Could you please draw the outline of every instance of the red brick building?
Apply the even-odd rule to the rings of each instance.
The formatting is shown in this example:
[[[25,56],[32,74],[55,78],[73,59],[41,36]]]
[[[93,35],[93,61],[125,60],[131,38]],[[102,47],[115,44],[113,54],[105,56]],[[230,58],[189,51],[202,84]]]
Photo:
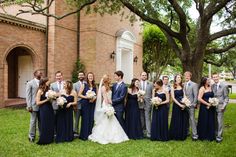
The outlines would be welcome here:
[[[76,13],[61,20],[57,20],[38,15],[21,14],[19,17],[11,16],[16,14],[19,9],[15,4],[5,9],[6,13],[0,10],[0,99],[0,108],[4,107],[13,100],[25,97],[25,88],[26,82],[33,78],[32,74],[35,69],[42,69],[44,73],[53,81],[55,72],[59,70],[63,72],[65,79],[71,79],[71,75],[75,63],[79,58],[86,68],[86,72],[91,71],[95,73],[97,83],[104,73],[113,76],[114,71],[121,70],[125,73],[125,82],[129,83],[133,77],[138,77],[142,69],[142,38],[140,22],[135,22],[132,27],[128,20],[121,21],[120,15],[105,15],[102,17],[96,13],[85,15],[82,11],[79,18]],[[57,1],[50,9],[51,13],[59,15],[62,14],[67,6],[61,1]]]

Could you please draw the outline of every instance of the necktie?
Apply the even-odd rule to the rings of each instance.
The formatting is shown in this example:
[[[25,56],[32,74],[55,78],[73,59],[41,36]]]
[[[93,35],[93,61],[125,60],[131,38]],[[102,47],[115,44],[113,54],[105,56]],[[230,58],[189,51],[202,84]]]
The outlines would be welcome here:
[[[59,82],[59,92],[61,89],[61,82]]]

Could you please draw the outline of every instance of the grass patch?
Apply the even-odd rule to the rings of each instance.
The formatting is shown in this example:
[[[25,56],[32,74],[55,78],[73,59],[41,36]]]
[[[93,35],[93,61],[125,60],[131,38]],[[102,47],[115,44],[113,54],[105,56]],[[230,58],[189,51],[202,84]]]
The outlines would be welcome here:
[[[230,99],[236,99],[236,93],[230,93],[229,96]]]
[[[201,141],[193,142],[190,137],[185,141],[154,142],[147,139],[134,141],[134,140],[119,144],[114,144],[102,145],[88,141],[82,141],[77,139],[72,142],[68,143],[55,144],[55,143],[49,145],[41,146],[34,143],[29,143],[27,138],[29,126],[29,113],[22,109],[0,109],[0,157],[4,157],[33,156],[45,156],[54,157],[52,156],[60,157],[69,156],[76,157],[74,156],[87,157],[106,157],[110,156],[115,157],[175,157],[187,157],[191,156],[206,157],[216,157],[235,156],[236,152],[235,146],[236,136],[235,132],[236,128],[236,113],[236,104],[229,104],[225,114],[225,118],[224,141],[220,144],[215,142]]]

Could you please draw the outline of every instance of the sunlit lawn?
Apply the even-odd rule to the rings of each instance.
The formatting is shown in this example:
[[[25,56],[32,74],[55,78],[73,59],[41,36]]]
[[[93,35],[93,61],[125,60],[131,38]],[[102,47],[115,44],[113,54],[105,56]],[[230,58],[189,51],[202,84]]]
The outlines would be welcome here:
[[[40,146],[34,143],[29,143],[27,138],[29,123],[29,114],[23,109],[0,109],[0,157],[4,157],[27,156],[42,156],[40,157],[49,156],[64,157],[69,156],[78,157],[76,156],[83,157],[89,156],[92,157],[108,156],[117,157],[130,157],[128,156],[137,157],[184,157],[182,156],[191,157],[231,157],[236,156],[236,104],[230,104],[227,109],[225,116],[225,126],[224,139],[222,143],[221,143],[202,141],[193,142],[190,137],[185,141],[154,142],[147,139],[134,141],[134,140],[119,144],[102,145],[88,141],[85,142],[77,139],[70,143],[56,144],[52,144],[44,146]]]
[[[229,93],[229,98],[232,99],[236,99],[236,93],[231,93],[230,95]]]

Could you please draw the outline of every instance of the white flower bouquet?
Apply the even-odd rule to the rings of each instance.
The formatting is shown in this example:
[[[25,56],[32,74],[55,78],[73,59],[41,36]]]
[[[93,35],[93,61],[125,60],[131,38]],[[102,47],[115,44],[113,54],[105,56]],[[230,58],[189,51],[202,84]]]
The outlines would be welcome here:
[[[144,90],[140,90],[137,92],[138,100],[138,101],[143,102],[143,98],[140,98],[144,96],[146,92]]]
[[[158,97],[153,97],[151,100],[152,105],[157,108],[158,108],[159,104],[160,105],[162,101],[163,100]]]
[[[89,89],[86,93],[86,95],[89,99],[93,99],[92,98],[96,97],[96,93],[94,91],[90,90]]]
[[[56,99],[57,97],[57,93],[55,91],[49,90],[48,90],[45,95],[46,97],[52,100],[52,99]]]
[[[186,96],[182,98],[181,103],[183,103],[186,107],[190,107],[191,106],[191,102]]]
[[[218,106],[219,102],[219,99],[214,97],[215,98],[209,98],[209,102],[211,105],[212,106],[216,106],[214,107]]]
[[[113,116],[114,116],[115,112],[114,108],[112,106],[108,106],[106,110],[105,109],[105,113],[107,116],[109,118]]]
[[[56,99],[57,103],[58,106],[63,107],[64,104],[68,102],[67,101],[66,98],[65,98],[61,96],[62,97],[59,97]]]

